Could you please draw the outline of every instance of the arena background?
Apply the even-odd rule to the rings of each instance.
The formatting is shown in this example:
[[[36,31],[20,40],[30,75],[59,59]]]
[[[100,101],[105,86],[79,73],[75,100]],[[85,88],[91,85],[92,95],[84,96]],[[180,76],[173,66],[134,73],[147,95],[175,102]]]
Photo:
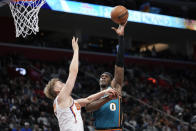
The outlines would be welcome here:
[[[125,80],[123,90],[124,120],[124,125],[123,129],[126,131],[192,131],[196,122],[196,117],[193,119],[196,114],[196,55],[196,2],[193,0],[122,0],[117,1],[113,0],[87,0],[83,1],[75,0],[61,0],[68,3],[73,2],[78,3],[81,14],[69,12],[73,10],[64,12],[58,5],[58,0],[49,1],[40,11],[39,16],[39,22],[40,32],[36,35],[32,35],[25,38],[15,38],[15,30],[14,23],[8,4],[0,8],[0,94],[0,131],[12,130],[27,131],[58,131],[57,120],[53,113],[52,102],[45,97],[43,93],[43,88],[50,78],[59,76],[62,80],[66,80],[69,64],[72,56],[71,39],[73,35],[79,36],[80,58],[80,64],[78,78],[73,93],[73,98],[85,97],[95,92],[99,91],[98,78],[103,71],[108,71],[113,73],[115,59],[117,40],[117,36],[111,29],[112,26],[118,27],[108,17],[109,8],[118,5],[122,5],[129,9],[134,16],[130,16],[126,29],[125,36],[126,44],[125,65]],[[82,114],[86,131],[94,131],[92,115],[84,110]],[[96,9],[101,6],[107,14],[97,17]],[[169,23],[170,19],[177,19],[185,24],[177,26],[180,22]],[[48,3],[53,2],[54,7]],[[164,16],[170,16],[166,20]]]

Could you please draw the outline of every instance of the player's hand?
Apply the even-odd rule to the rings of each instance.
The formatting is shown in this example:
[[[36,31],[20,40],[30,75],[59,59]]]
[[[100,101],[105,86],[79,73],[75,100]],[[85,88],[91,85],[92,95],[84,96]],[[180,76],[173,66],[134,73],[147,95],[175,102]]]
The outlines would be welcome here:
[[[118,96],[118,92],[115,90],[111,88],[105,90],[105,94],[108,95],[109,98],[112,99],[116,99]]]
[[[113,99],[122,98],[121,93],[120,94],[119,90],[113,88],[113,91],[114,89],[116,94],[112,94],[108,97],[111,99]]]
[[[78,42],[78,38],[74,36],[73,35],[72,42],[72,47],[74,51],[79,50]]]
[[[116,95],[112,94],[108,96],[110,100],[111,99],[112,100],[113,99],[117,99],[119,97],[117,96],[119,95],[115,94]]]
[[[124,30],[127,23],[127,22],[126,20],[125,24],[121,25],[120,24],[118,28],[112,27],[112,31],[113,30],[118,34],[116,35],[123,36],[124,36]]]

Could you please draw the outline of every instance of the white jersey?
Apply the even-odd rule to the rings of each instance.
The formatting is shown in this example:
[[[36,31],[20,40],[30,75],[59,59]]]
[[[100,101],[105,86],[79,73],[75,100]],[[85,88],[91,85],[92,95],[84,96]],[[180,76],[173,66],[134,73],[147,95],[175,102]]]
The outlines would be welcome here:
[[[58,106],[57,97],[54,102],[54,111],[56,116],[58,120],[60,131],[84,131],[83,121],[81,115],[81,109],[80,105],[73,100],[73,104],[71,106],[64,109],[62,109]]]

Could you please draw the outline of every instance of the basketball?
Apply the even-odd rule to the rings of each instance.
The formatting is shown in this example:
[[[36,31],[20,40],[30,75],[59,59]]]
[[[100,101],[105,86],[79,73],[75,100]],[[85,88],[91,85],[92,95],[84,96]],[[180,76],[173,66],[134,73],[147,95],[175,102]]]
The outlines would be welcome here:
[[[116,23],[117,24],[123,24],[127,21],[128,17],[129,13],[128,15],[128,11],[124,6],[118,5],[120,6],[116,6],[112,9],[111,13],[111,17],[112,21]]]

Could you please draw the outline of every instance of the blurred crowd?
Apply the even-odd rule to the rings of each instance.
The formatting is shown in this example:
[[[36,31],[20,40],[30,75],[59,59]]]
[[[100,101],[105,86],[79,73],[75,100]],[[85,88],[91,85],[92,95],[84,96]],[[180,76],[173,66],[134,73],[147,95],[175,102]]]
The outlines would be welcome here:
[[[191,61],[195,60],[194,56],[190,56],[184,55],[187,53],[182,54],[182,52],[175,52],[170,50],[172,49],[169,48],[158,52],[155,46],[152,47],[152,49],[148,47],[148,44],[143,42],[133,41],[132,42],[128,41],[131,43],[127,43],[126,52],[125,50],[125,55],[128,56],[145,57],[152,58],[169,59],[176,60]],[[105,53],[116,54],[116,45],[118,44],[118,40],[116,39],[112,39],[103,37],[87,36],[83,38],[81,43],[79,40],[80,50],[87,51],[89,51]],[[55,48],[66,49],[70,49],[72,48],[71,43],[71,38],[57,39],[52,39],[52,40],[47,37],[47,40],[44,36],[40,35],[39,37],[28,39],[22,39],[17,42],[19,44],[29,45],[43,47]],[[141,50],[141,45],[146,45],[144,48],[144,50]],[[128,45],[132,45],[131,47]]]
[[[127,105],[131,105],[130,107],[125,109],[126,115],[125,120],[127,123],[127,125],[131,125],[133,129],[145,130],[150,131],[190,131],[190,125],[187,124],[193,121],[192,117],[196,115],[196,97],[194,92],[196,91],[196,85],[195,81],[196,77],[196,71],[189,69],[177,69],[179,68],[174,69],[152,66],[153,65],[147,66],[132,65],[129,67],[127,67],[127,80],[125,81],[125,85],[122,89],[131,96],[124,98],[124,103]]]
[[[124,123],[123,129],[126,131],[191,131],[193,126],[196,126],[196,94],[195,96],[196,88],[196,71],[191,69],[172,69],[164,67],[157,67],[150,65],[136,65],[132,64],[130,65],[126,65],[125,78],[123,89],[123,97]],[[14,56],[0,57],[0,94],[1,92],[0,101],[0,131],[58,131],[58,124],[53,112],[52,102],[44,96],[43,89],[50,78],[59,77],[62,81],[66,81],[70,62],[70,60],[65,59],[64,61],[52,63],[52,62],[25,59],[24,57]],[[87,61],[80,61],[79,71],[76,83],[73,92],[73,98],[85,97],[100,90],[99,87],[98,82],[100,74],[105,71],[113,72],[114,64],[94,64]],[[85,131],[92,131],[94,130],[92,113],[87,113],[83,108],[82,118],[83,117],[85,127]]]

